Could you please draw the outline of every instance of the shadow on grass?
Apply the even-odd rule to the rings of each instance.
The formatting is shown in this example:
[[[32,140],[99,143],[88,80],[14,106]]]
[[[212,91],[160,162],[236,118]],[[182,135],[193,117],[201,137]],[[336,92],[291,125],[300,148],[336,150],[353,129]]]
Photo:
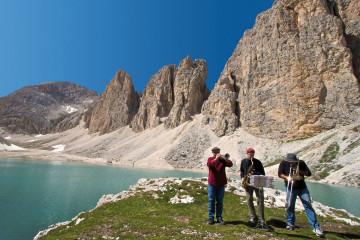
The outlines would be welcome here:
[[[283,221],[278,219],[268,219],[270,220],[266,221],[267,225],[278,228],[286,228],[286,222]],[[245,221],[237,220],[235,221],[226,221],[225,224],[228,225],[244,225],[250,227],[255,227],[255,225],[250,223],[251,222]]]
[[[355,233],[348,233],[340,232],[328,231],[324,231],[325,234],[333,234],[339,237],[347,239],[360,239],[360,235]]]
[[[253,225],[246,221],[237,220],[235,221],[225,221],[225,225],[244,225],[248,227],[254,227]]]
[[[274,229],[273,230],[272,226],[269,226],[268,224],[268,228],[256,228],[256,225],[258,224],[251,224],[250,222],[238,220],[236,221],[227,221],[226,220],[225,225],[243,225],[253,229],[256,230],[273,231]]]
[[[281,236],[287,236],[288,238],[292,237],[293,238],[307,239],[311,239],[313,238],[305,235],[302,235],[294,233],[277,233]]]
[[[324,231],[325,234],[330,234],[335,235],[338,237],[340,237],[346,239],[360,239],[360,234],[354,233],[343,232],[329,231]],[[281,228],[285,229],[287,224],[285,223],[287,222],[278,219],[272,218],[267,221],[267,224],[276,228]],[[280,233],[281,235],[285,235],[289,237],[293,237],[309,239],[309,236],[298,235],[298,234],[288,232],[290,233]],[[295,228],[298,229],[303,227],[296,226]]]
[[[267,224],[277,228],[286,228],[287,225],[286,222],[283,221],[278,219],[269,219],[267,222]]]
[[[286,229],[287,224],[285,221],[278,219],[272,218],[267,221],[267,223],[268,225],[276,228]],[[288,238],[293,237],[291,238],[309,239],[309,236],[303,235],[290,231],[286,230],[288,232],[278,232],[276,233],[282,236],[287,236]],[[296,226],[295,225],[295,229],[298,229],[302,227]]]

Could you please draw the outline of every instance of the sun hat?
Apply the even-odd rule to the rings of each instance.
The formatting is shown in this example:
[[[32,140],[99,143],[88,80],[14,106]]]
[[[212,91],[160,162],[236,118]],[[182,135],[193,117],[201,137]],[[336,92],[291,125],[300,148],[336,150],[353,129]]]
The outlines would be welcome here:
[[[292,153],[288,153],[286,157],[286,161],[287,161],[291,162],[298,161],[298,159],[296,155],[297,154]]]

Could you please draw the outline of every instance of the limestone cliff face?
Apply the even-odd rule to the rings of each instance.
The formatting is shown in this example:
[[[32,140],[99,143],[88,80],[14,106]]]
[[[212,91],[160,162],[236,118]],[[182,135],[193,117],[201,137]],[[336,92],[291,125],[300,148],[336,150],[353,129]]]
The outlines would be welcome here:
[[[187,57],[180,62],[178,67],[175,65],[169,65],[162,68],[153,76],[149,82],[141,99],[139,110],[131,124],[133,130],[138,132],[148,128],[153,128],[164,122],[165,127],[172,128],[177,126],[191,119],[192,116],[201,112],[201,107],[203,103],[208,96],[208,92],[205,81],[207,76],[207,66],[205,60],[197,60],[193,61],[191,57]]]
[[[239,126],[239,121],[238,117],[239,113],[239,108],[237,100],[237,88],[235,80],[229,75],[223,75],[218,81],[215,87],[211,93],[208,100],[204,104],[202,108],[202,113],[205,115],[204,120],[204,124],[210,124],[211,129],[219,136],[231,133]]]
[[[207,66],[205,60],[198,60],[192,61],[191,57],[187,57],[181,61],[181,62],[176,73],[173,90],[174,98],[174,104],[172,107],[168,117],[165,122],[165,127],[173,128],[191,119],[191,115],[192,116],[201,112],[201,108],[204,101],[208,96],[208,91],[205,83],[207,75]]]
[[[128,125],[136,113],[138,109],[139,103],[139,95],[135,92],[131,78],[125,71],[121,71],[117,72],[114,78],[110,82],[107,86],[105,92],[101,96],[101,98],[92,111],[89,123],[89,132],[99,132],[102,134],[110,132],[115,130],[121,127]]]
[[[177,70],[176,65],[167,65],[162,68],[152,77],[147,86],[141,99],[140,106],[138,111],[133,120],[131,124],[133,130],[137,132],[141,131],[148,128],[152,128],[158,126],[163,118],[168,116],[174,103],[173,87]]]
[[[358,79],[360,79],[360,1],[356,0],[332,0],[328,2],[331,13],[338,17],[342,20],[345,31],[345,38],[348,46],[352,52],[353,56],[353,64],[354,72]]]
[[[334,127],[339,124],[346,124],[356,117],[352,112],[359,107],[360,98],[359,83],[356,74],[359,68],[356,55],[359,50],[358,45],[358,20],[358,1],[292,0],[277,0],[272,8],[257,17],[255,26],[251,30],[246,31],[226,65],[209,99],[203,106],[204,121],[209,123],[213,130],[220,136],[233,131],[239,125],[254,134],[274,138],[296,139],[306,137]],[[349,46],[348,42],[349,38],[355,39]],[[346,35],[345,30],[356,33]]]

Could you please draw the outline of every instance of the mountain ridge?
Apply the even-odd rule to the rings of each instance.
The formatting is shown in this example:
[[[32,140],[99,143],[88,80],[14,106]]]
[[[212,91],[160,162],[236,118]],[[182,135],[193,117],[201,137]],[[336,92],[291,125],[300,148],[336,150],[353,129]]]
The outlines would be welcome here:
[[[97,99],[95,92],[76,84],[69,82],[54,82],[50,83],[27,86],[20,89],[7,96],[0,98],[0,126],[5,128],[11,132],[32,133],[48,133],[54,131],[62,131],[74,127],[79,124],[82,115],[90,104]]]
[[[206,85],[207,65],[204,60],[192,60],[190,56],[184,58],[178,65],[172,64],[163,67],[151,77],[143,94],[137,93],[134,89],[130,75],[122,70],[115,75],[100,98],[87,105],[83,114],[69,114],[64,120],[57,115],[55,124],[35,128],[20,117],[27,111],[12,111],[21,118],[20,125],[26,126],[22,132],[29,134],[53,132],[58,139],[50,139],[29,144],[33,136],[18,137],[13,143],[24,148],[48,149],[57,144],[66,144],[64,152],[79,157],[99,159],[100,163],[110,161],[115,165],[134,167],[150,167],[153,160],[158,168],[204,169],[203,159],[207,157],[210,147],[216,145],[229,152],[239,161],[246,146],[255,146],[258,154],[271,169],[271,163],[276,163],[288,152],[294,152],[308,161],[314,172],[314,179],[331,183],[360,186],[359,146],[360,86],[358,75],[360,67],[360,26],[359,1],[349,0],[277,0],[271,8],[259,15],[253,28],[245,32],[225,66],[213,90],[209,93]],[[4,114],[0,114],[0,126],[15,130],[18,123],[10,117],[4,123]],[[35,122],[42,122],[40,115]]]

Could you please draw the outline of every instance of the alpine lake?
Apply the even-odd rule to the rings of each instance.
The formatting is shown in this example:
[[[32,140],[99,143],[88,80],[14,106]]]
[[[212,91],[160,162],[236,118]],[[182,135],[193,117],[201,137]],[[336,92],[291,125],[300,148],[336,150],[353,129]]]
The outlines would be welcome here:
[[[41,230],[55,223],[69,220],[82,211],[87,211],[95,207],[97,202],[102,195],[120,192],[127,189],[141,178],[175,177],[179,178],[190,177],[206,177],[207,173],[201,173],[188,171],[135,169],[83,164],[78,163],[0,159],[0,240],[22,240],[31,239]],[[360,188],[338,186],[307,182],[311,195],[314,200],[335,208],[344,209],[355,215],[360,217],[360,209],[356,199],[360,199]],[[280,181],[275,183],[276,188],[284,190],[284,184]]]

